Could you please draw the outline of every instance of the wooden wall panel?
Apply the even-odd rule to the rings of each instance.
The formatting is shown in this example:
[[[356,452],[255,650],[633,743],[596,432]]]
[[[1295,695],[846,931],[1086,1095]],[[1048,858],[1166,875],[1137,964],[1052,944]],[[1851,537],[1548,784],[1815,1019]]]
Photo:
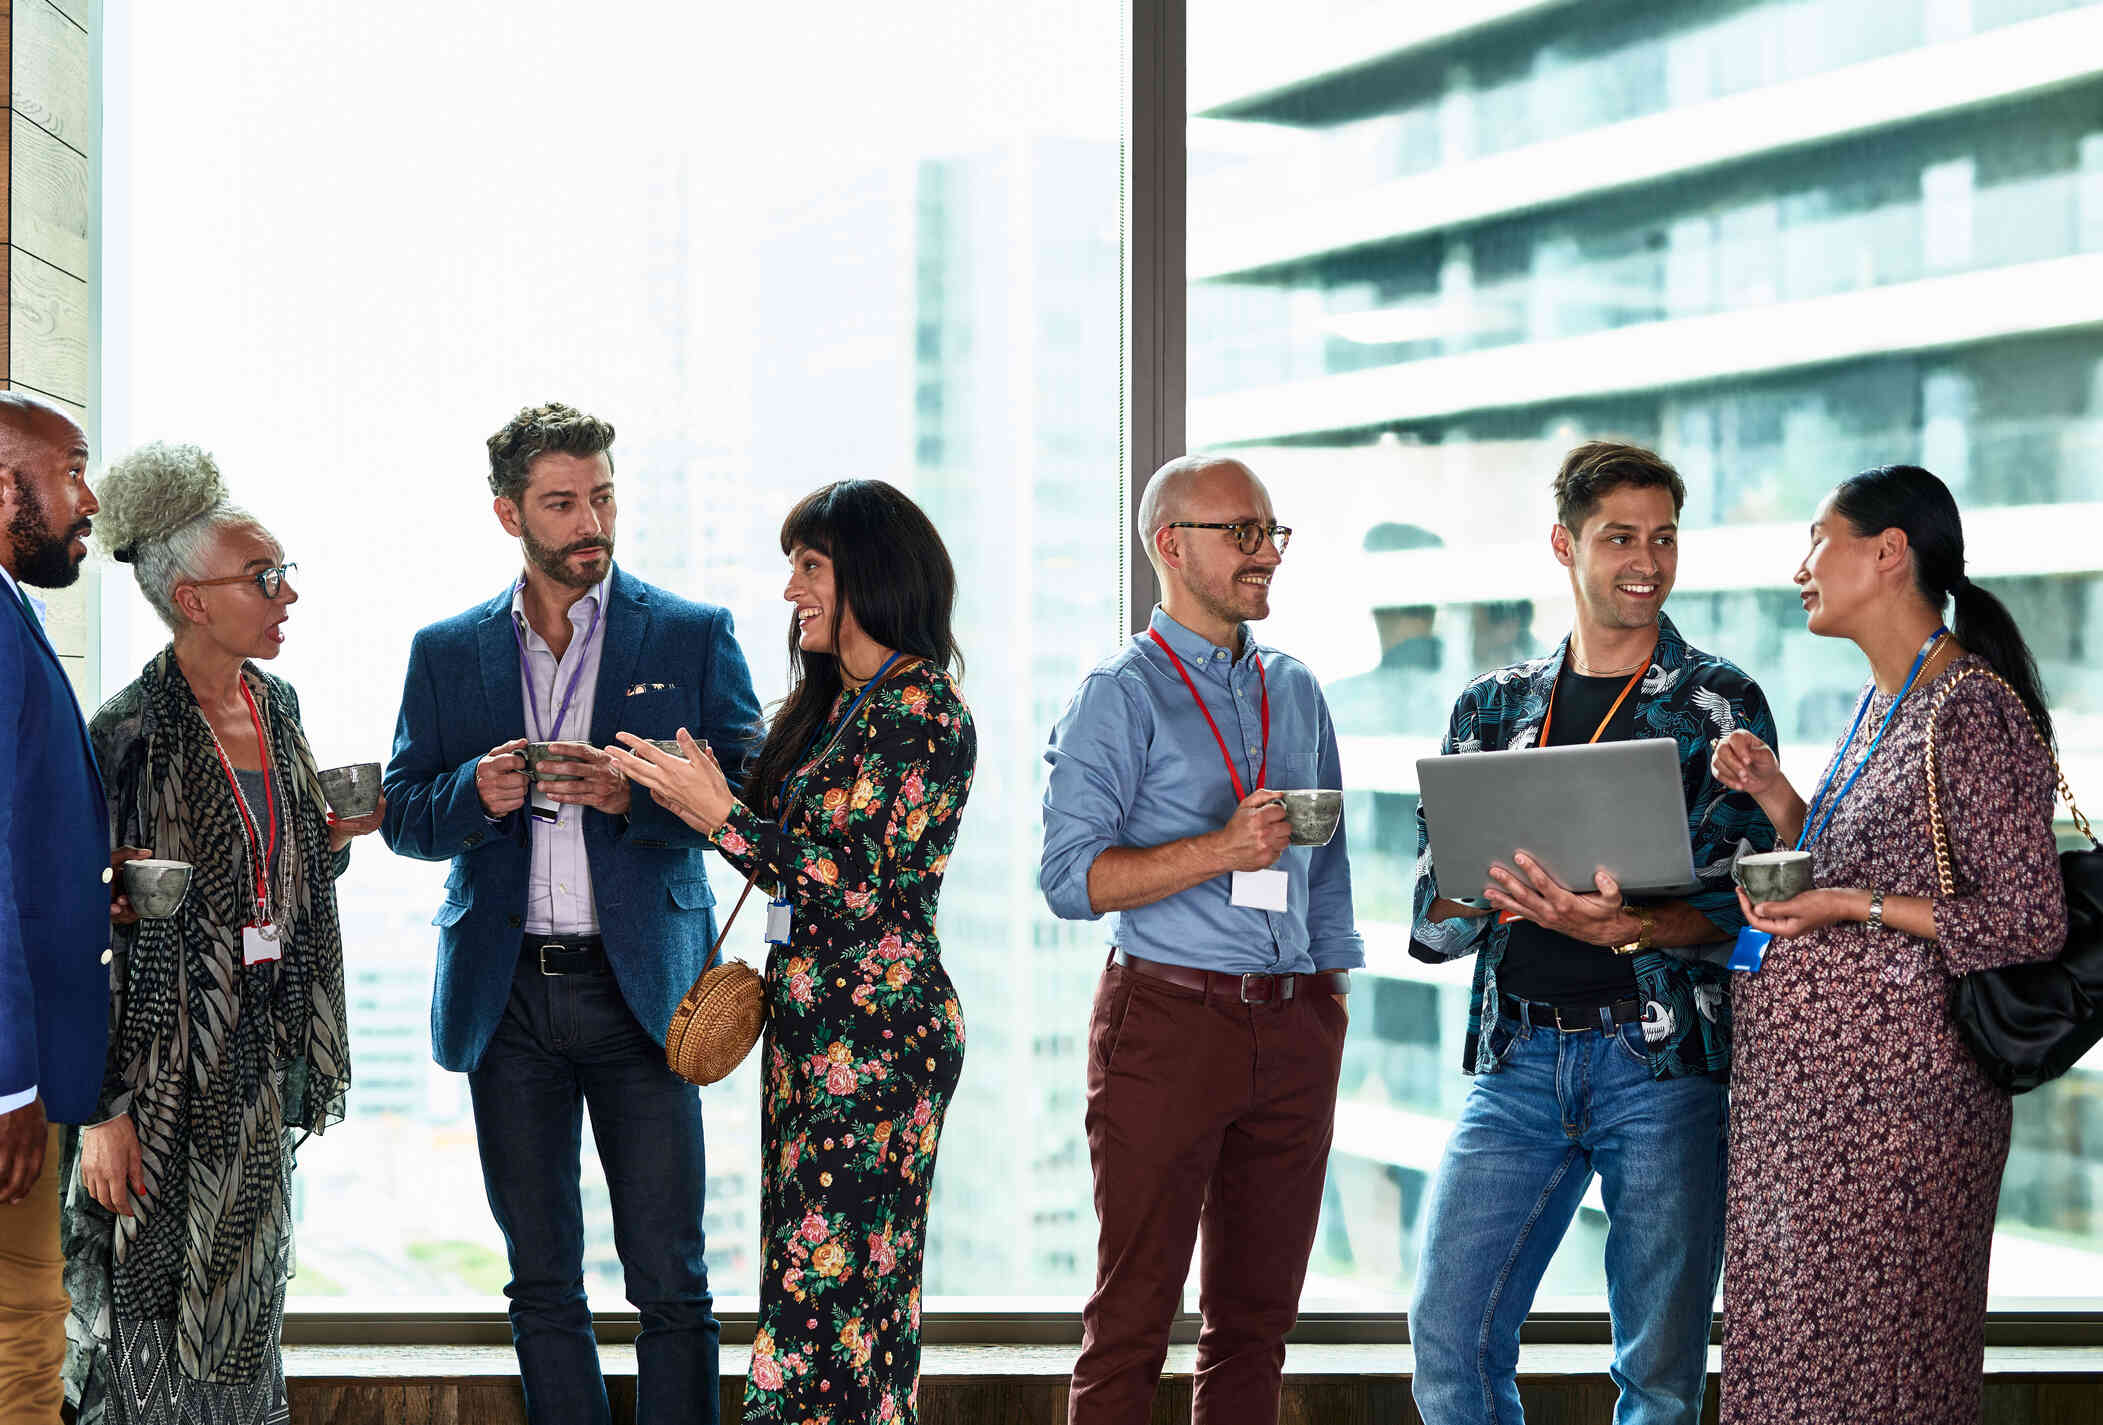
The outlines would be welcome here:
[[[10,378],[13,383],[80,406],[90,406],[93,387],[94,310],[88,282],[15,247],[9,275]]]
[[[56,139],[17,109],[13,115],[11,141],[11,244],[84,282],[94,269],[91,231],[95,206],[88,155]]]
[[[91,35],[48,0],[14,0],[12,109],[51,136],[87,157],[96,154],[98,132]]]
[[[11,124],[5,129],[0,129],[0,293],[7,290],[5,284],[11,280],[11,219],[12,209],[11,176]],[[0,0],[0,71],[8,74],[10,89],[9,102],[12,109],[13,23],[14,0]],[[11,322],[0,322],[0,385],[10,381]]]
[[[6,321],[0,323],[0,382],[35,392],[65,408],[89,435],[91,449],[99,446],[99,122],[99,57],[94,28],[100,18],[98,0],[0,0],[0,70],[9,77],[9,117],[0,130],[0,291],[7,303]],[[73,587],[44,593],[48,628],[84,705],[95,706],[99,668],[97,568],[90,566]]]

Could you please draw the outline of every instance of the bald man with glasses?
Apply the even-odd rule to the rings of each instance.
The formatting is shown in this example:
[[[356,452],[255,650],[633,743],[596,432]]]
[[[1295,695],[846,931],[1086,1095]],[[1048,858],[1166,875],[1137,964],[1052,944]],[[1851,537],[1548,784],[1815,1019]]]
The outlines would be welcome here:
[[[1158,470],[1142,498],[1137,530],[1164,592],[1146,631],[1088,675],[1050,738],[1040,885],[1053,912],[1069,920],[1109,920],[1110,955],[1095,1000],[1088,1063],[1087,1125],[1099,1226],[1098,1268],[1069,1399],[1071,1425],[1137,1425],[1149,1419],[1171,1325],[1199,1238],[1202,1310],[1192,1419],[1200,1425],[1276,1420],[1284,1360],[1319,1216],[1347,1018],[1349,971],[1365,962],[1352,911],[1348,856],[1341,828],[1324,847],[1291,846],[1281,789],[1341,787],[1336,737],[1320,687],[1305,665],[1253,638],[1292,531],[1275,523],[1267,490],[1240,461],[1188,456]]]

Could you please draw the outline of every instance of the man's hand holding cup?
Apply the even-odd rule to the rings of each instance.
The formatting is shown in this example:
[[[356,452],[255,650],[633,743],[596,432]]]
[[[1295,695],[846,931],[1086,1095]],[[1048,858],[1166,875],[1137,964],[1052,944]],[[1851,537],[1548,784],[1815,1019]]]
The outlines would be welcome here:
[[[496,818],[507,816],[524,806],[530,792],[522,752],[527,740],[520,738],[498,745],[478,761],[475,774],[476,790],[487,815]]]
[[[1280,791],[1260,788],[1242,801],[1229,821],[1215,834],[1215,848],[1224,869],[1232,871],[1255,871],[1268,869],[1276,864],[1289,844],[1290,826]]]

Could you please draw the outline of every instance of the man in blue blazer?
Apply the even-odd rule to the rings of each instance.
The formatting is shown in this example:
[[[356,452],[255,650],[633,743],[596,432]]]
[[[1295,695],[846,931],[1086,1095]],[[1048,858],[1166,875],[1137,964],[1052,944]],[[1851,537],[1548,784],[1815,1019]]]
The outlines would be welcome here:
[[[62,666],[21,586],[60,588],[75,583],[98,505],[86,479],[89,450],[81,428],[61,412],[12,391],[0,393],[0,1421],[58,1419],[67,1309],[59,1241],[58,1134],[52,1123],[84,1123],[94,1114],[103,1077],[109,1010],[110,841],[104,795],[82,714]]]
[[[758,731],[759,710],[727,610],[678,598],[614,567],[613,426],[559,403],[524,409],[488,441],[495,515],[524,551],[523,578],[489,602],[420,631],[413,642],[393,752],[385,777],[385,840],[402,855],[453,862],[441,908],[432,1019],[435,1058],[469,1079],[487,1195],[510,1254],[510,1316],[531,1421],[602,1425],[610,1416],[582,1279],[584,1240],[579,1177],[581,1108],[590,1109],[629,1297],[639,1312],[637,1418],[641,1425],[718,1420],[718,1335],[704,1264],[702,1119],[698,1091],[668,1069],[662,1045],[672,1012],[703,967],[716,930],[700,835],[621,777],[603,750],[619,730],[665,739],[684,726],[740,764]],[[562,744],[529,784],[521,754],[528,742]]]

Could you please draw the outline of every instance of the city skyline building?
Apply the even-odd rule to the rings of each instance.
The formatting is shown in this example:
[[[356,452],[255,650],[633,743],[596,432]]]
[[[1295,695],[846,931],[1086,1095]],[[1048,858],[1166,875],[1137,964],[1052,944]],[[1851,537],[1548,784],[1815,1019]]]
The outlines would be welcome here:
[[[1946,478],[1964,508],[1972,573],[2007,601],[2037,650],[2075,787],[2103,785],[2103,690],[2094,656],[2103,602],[2103,6],[2043,0],[1739,0],[1700,6],[1484,2],[1438,12],[1334,5],[1288,42],[1260,50],[1235,43],[1233,5],[1192,9],[1190,442],[1244,453],[1290,500],[1295,579],[1281,579],[1269,636],[1304,655],[1329,686],[1343,739],[1357,903],[1372,962],[1355,1008],[1331,1188],[1351,1257],[1330,1265],[1393,1304],[1407,1299],[1418,1210],[1466,1084],[1458,1066],[1468,967],[1426,967],[1406,957],[1418,757],[1434,754],[1454,695],[1476,672],[1552,649],[1571,618],[1567,574],[1548,556],[1549,482],[1565,448],[1601,436],[1654,445],[1689,485],[1677,587],[1666,610],[1689,640],[1744,665],[1769,693],[1793,775],[1816,775],[1864,677],[1853,648],[1807,634],[1789,584],[1817,501],[1842,478],[1877,463],[1922,463]],[[2064,1294],[2068,1262],[2103,1257],[2093,1184],[2103,1151],[2088,1132],[2103,1075],[2088,1068],[2019,1101],[1994,1268],[1998,1296]],[[1603,1224],[1594,1190],[1543,1294],[1597,1298]]]

